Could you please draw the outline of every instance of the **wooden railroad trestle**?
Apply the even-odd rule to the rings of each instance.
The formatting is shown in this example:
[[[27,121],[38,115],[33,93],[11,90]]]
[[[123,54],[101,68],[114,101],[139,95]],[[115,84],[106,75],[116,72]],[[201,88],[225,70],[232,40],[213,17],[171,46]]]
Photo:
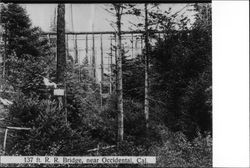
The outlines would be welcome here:
[[[117,36],[116,32],[110,31],[106,31],[104,32],[66,32],[65,34],[66,52],[67,58],[73,60],[73,64],[77,67],[79,76],[79,80],[81,80],[81,72],[82,68],[87,69],[92,77],[100,84],[101,105],[102,103],[102,99],[107,97],[115,88],[113,76],[113,69],[116,65],[117,52],[116,50],[117,40]],[[143,54],[144,42],[144,31],[122,31],[123,48],[127,57],[134,58],[139,54]],[[56,32],[45,32],[42,34],[48,38],[49,42],[52,46],[56,47]],[[159,37],[164,32],[155,32]]]

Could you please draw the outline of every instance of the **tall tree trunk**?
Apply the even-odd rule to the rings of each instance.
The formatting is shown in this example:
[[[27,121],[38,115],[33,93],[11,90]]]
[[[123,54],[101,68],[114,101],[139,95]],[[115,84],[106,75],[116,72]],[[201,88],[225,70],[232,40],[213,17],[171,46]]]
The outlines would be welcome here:
[[[66,59],[66,54],[65,49],[66,51],[65,42],[65,4],[58,4],[58,8],[57,23],[57,83],[62,85],[64,83],[65,77]]]
[[[100,39],[100,43],[101,57],[101,65],[100,63],[101,71],[101,81],[105,80],[104,79],[104,67],[103,62],[104,64],[103,55],[103,40],[102,35],[101,33]]]
[[[149,86],[148,73],[149,64],[148,55],[149,46],[148,37],[148,18],[147,3],[145,3],[145,94],[144,105],[144,109],[146,125],[146,131],[148,134],[149,120],[148,122],[149,118],[149,107],[148,90]]]
[[[63,97],[58,97],[59,105],[60,108],[60,104],[64,104],[63,109],[64,107],[65,113],[65,120],[67,124],[67,114],[66,101],[67,103],[66,96],[66,84],[65,80],[66,76],[66,54],[65,35],[65,4],[58,4],[57,26],[57,84],[59,84],[59,87],[64,88],[65,92],[64,99],[63,101]]]
[[[93,76],[96,81],[96,67],[95,52],[95,37],[93,33],[92,38],[92,62]]]
[[[118,84],[118,78],[117,71],[118,67],[117,69],[118,64],[117,57],[117,34],[114,35],[115,41],[115,71],[116,69],[115,74],[115,90],[117,94]]]
[[[6,65],[7,53],[6,47],[7,49],[7,40],[6,42],[7,38],[6,40],[7,33],[7,29],[5,27],[4,30],[5,28],[4,33],[6,34],[3,34],[4,47],[3,60],[3,66],[2,75],[3,83],[3,87],[5,87],[6,71],[5,73],[6,69]]]
[[[117,66],[117,74],[118,80],[117,87],[117,96],[118,102],[117,100],[118,116],[118,140],[119,142],[123,141],[124,133],[124,120],[123,103],[123,94],[122,77],[122,56],[121,39],[121,18],[122,12],[121,14],[122,9],[120,5],[119,3],[119,5],[115,5],[116,10],[117,26],[118,43],[117,46],[117,55],[118,53],[117,61],[118,65]]]

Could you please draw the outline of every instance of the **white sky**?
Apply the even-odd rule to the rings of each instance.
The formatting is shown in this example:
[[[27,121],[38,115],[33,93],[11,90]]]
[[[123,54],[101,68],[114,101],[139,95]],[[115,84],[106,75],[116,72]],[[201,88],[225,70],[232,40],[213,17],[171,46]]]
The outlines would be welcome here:
[[[71,13],[70,6],[72,5],[73,15],[73,23],[74,31],[92,31],[92,22],[94,22],[94,31],[111,31],[114,29],[110,26],[110,22],[106,20],[112,20],[115,18],[111,16],[112,15],[103,9],[108,6],[107,4],[66,4],[66,11],[65,15],[66,23],[66,28],[72,32],[72,27],[70,23]],[[45,31],[49,31],[50,23],[53,19],[53,17],[57,4],[22,4],[22,6],[26,8],[27,12],[31,19],[33,26],[37,26],[41,27]],[[163,10],[168,10],[171,6],[173,13],[183,8],[186,4],[161,4],[160,7]],[[126,21],[129,20],[132,22],[139,22],[135,18],[123,17],[124,24],[122,28],[127,31],[130,24],[126,24]],[[191,17],[192,14],[190,12],[185,13]],[[185,12],[184,9],[181,13]]]

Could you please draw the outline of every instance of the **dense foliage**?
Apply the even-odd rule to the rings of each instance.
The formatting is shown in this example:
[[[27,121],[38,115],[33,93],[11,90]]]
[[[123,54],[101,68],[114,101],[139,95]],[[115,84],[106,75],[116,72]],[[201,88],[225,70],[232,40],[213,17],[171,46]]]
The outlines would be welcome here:
[[[152,90],[151,94],[156,100],[160,100],[166,104],[165,114],[163,114],[164,120],[168,127],[174,130],[181,130],[190,137],[194,137],[197,135],[197,131],[205,132],[206,131],[211,131],[211,104],[208,104],[207,101],[211,95],[209,94],[211,85],[211,39],[209,34],[201,30],[196,29],[186,32],[179,32],[169,36],[165,41],[159,40],[158,43],[151,53],[154,74],[152,80]]]
[[[20,5],[14,4],[3,5],[1,12],[1,19],[4,31],[3,36],[6,42],[6,69],[6,83],[12,87],[16,91],[20,90],[25,93],[29,94],[38,92],[37,87],[41,84],[42,78],[40,77],[48,75],[54,59],[51,48],[48,43],[48,40],[41,35],[42,31],[37,27],[31,27],[31,22],[24,9]]]
[[[200,132],[203,135],[212,132],[212,109],[211,105],[212,87],[212,56],[211,18],[206,11],[211,11],[209,6],[201,4],[195,4],[193,9],[197,12],[195,16],[196,20],[191,27],[187,25],[191,21],[186,17],[181,16],[181,22],[175,23],[174,20],[176,16],[170,18],[161,12],[150,11],[150,39],[156,43],[151,43],[150,52],[149,54],[150,58],[149,78],[150,82],[150,112],[152,127],[156,123],[161,123],[168,127],[172,132],[181,131],[190,139],[196,138]],[[124,58],[123,64],[124,98],[137,103],[141,106],[139,114],[143,114],[144,88],[144,59],[143,55],[139,55],[136,59],[128,59]],[[154,33],[155,24],[165,33],[158,35]],[[169,14],[170,10],[165,12]],[[176,31],[176,25],[178,28]]]

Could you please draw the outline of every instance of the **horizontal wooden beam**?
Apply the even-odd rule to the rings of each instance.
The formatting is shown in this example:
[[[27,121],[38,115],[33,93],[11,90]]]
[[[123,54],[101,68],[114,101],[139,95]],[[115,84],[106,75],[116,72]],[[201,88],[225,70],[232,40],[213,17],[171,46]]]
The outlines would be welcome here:
[[[112,31],[98,31],[96,32],[65,32],[65,34],[70,35],[86,35],[93,34],[91,35],[95,34],[93,35],[98,34],[115,34],[118,32]],[[120,33],[125,34],[142,34],[145,32],[143,31],[123,31]],[[42,32],[43,35],[56,35],[56,32]],[[164,33],[164,31],[155,31],[155,33]]]
[[[111,146],[110,146],[98,148],[91,149],[86,152],[91,152],[101,150],[108,149],[116,147],[117,146],[113,145]]]
[[[7,127],[9,126],[5,127],[0,126],[0,128],[6,129],[17,130],[31,130],[31,128],[19,127]]]
[[[99,31],[97,32],[65,32],[65,34],[72,35],[80,35],[95,34],[116,34],[116,32],[112,31]],[[144,33],[141,31],[123,31],[122,34],[138,33]],[[56,35],[56,32],[44,32],[41,34],[50,35]]]
[[[70,0],[72,1],[66,0],[1,0],[1,2],[6,3],[42,3],[67,3],[83,4],[100,3],[143,3],[152,3],[155,1],[149,0],[111,0],[113,1],[109,0]],[[168,4],[171,3],[200,3],[198,2],[207,3],[211,3],[211,0],[175,0],[158,0],[155,2],[160,3]]]
[[[19,93],[17,92],[7,90],[0,90],[0,92],[13,93]]]

